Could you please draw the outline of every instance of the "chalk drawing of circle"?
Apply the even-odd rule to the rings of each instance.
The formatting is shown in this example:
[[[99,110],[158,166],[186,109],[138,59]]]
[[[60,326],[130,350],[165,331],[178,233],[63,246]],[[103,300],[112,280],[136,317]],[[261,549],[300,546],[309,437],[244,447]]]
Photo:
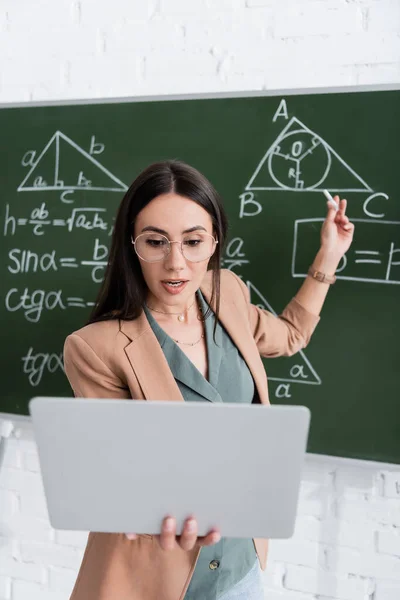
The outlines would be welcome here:
[[[268,159],[268,169],[271,177],[280,188],[291,190],[309,190],[317,188],[325,179],[330,169],[332,159],[329,150],[323,140],[317,135],[305,130],[296,130],[289,133],[277,141],[271,149]]]

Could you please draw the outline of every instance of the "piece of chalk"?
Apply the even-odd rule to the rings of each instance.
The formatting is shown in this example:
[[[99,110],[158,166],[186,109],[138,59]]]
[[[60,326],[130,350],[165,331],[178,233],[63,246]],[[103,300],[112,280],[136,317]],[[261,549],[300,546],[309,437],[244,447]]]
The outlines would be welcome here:
[[[337,211],[339,207],[338,206],[338,205],[334,199],[331,195],[328,190],[324,189],[325,190],[322,190],[326,198],[331,204],[335,209]]]

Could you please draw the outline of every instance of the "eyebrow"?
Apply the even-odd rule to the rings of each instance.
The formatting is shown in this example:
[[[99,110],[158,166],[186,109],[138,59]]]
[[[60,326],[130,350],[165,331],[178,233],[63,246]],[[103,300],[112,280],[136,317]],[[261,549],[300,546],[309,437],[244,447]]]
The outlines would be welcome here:
[[[147,226],[141,230],[141,233],[148,231],[152,231],[168,236],[168,232],[165,230],[152,226]],[[206,232],[207,232],[206,228],[202,226],[198,225],[196,225],[181,232],[184,234],[186,233],[190,233],[198,230],[202,230]]]

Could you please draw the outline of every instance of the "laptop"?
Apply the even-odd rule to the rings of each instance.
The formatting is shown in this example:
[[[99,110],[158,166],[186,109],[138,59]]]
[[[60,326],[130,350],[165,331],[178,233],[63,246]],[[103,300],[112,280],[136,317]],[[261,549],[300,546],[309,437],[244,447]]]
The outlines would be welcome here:
[[[305,406],[272,406],[225,403],[36,397],[29,404],[38,451],[50,522],[57,529],[120,533],[159,534],[163,518],[170,514],[177,519],[177,535],[181,532],[184,520],[191,515],[197,518],[199,535],[205,535],[212,527],[218,527],[223,537],[248,537],[289,538],[293,533],[311,412]]]

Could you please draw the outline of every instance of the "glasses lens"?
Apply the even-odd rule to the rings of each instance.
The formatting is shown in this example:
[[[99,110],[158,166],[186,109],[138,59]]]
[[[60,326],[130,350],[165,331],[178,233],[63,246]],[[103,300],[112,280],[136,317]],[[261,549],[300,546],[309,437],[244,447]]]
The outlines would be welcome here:
[[[135,241],[135,249],[140,258],[149,262],[156,262],[163,259],[169,251],[169,241],[165,236],[154,233],[145,233],[138,236]]]
[[[155,233],[150,232],[148,233],[140,234],[136,239],[134,244],[136,252],[140,258],[148,262],[155,262],[163,260],[170,253],[170,242],[165,236]],[[196,232],[184,237],[182,241],[182,252],[184,257],[191,262],[199,262],[211,257],[215,250],[216,242],[210,234]]]
[[[182,241],[182,251],[185,258],[192,262],[200,262],[210,257],[213,253],[215,249],[215,240],[210,234],[196,233],[196,232],[184,237]]]

